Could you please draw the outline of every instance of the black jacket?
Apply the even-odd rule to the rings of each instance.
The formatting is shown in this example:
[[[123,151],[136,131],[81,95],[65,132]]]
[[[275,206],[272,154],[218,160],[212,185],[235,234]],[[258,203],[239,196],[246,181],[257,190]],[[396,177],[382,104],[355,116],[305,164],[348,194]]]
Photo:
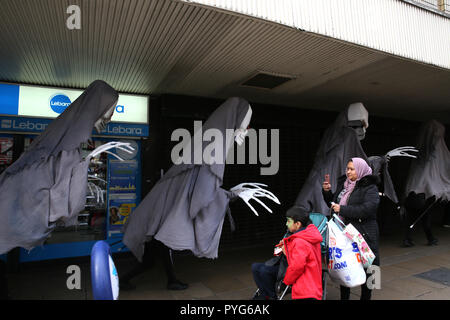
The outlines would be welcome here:
[[[351,223],[362,235],[367,242],[369,246],[376,256],[376,258],[373,264],[379,265],[379,231],[377,221],[377,211],[380,200],[379,193],[377,186],[379,179],[377,175],[370,175],[364,177],[357,182],[354,189],[348,199],[347,205],[340,207],[340,215],[344,217],[346,223]],[[331,202],[338,203],[337,198],[344,187],[344,182],[347,180],[345,175],[338,179],[336,192],[334,194],[330,191],[326,192],[322,190],[324,199],[328,206],[331,207]]]

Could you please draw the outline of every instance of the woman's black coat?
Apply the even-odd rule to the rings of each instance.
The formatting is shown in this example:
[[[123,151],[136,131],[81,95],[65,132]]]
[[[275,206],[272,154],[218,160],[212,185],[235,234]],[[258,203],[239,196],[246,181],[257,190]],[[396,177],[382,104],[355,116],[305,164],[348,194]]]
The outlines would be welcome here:
[[[347,205],[341,205],[339,215],[344,217],[346,224],[351,223],[362,235],[375,255],[377,256],[373,264],[378,266],[380,262],[379,253],[379,231],[377,221],[377,211],[380,200],[379,193],[377,186],[379,182],[378,176],[372,175],[364,177],[357,181],[354,189],[348,199]],[[344,187],[344,183],[347,177],[345,175],[338,178],[337,188],[334,194],[330,191],[327,192],[323,190],[322,191],[324,199],[328,206],[331,207],[331,202],[338,203],[337,198]]]

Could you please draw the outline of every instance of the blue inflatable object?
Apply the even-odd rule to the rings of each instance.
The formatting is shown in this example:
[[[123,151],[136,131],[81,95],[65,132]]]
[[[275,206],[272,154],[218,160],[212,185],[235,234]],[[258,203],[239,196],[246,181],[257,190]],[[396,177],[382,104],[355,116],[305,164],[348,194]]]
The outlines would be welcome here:
[[[110,251],[110,246],[104,241],[99,241],[94,244],[91,253],[91,276],[93,295],[94,300],[117,300],[119,295],[119,285],[118,274],[112,259]]]

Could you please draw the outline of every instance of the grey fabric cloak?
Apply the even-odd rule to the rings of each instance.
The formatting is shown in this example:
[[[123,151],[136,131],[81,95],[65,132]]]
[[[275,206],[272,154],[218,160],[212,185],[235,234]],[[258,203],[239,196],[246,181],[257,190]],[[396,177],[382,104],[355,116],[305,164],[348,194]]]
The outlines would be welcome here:
[[[33,141],[25,153],[0,175],[0,242],[0,255],[16,247],[22,247],[29,250],[38,245],[42,245],[57,223],[63,223],[67,226],[77,223],[78,213],[84,208],[86,197],[88,161],[84,161],[80,152],[80,144],[87,141],[91,136],[95,121],[101,117],[118,102],[118,93],[104,81],[96,80],[59,116],[54,120],[40,136]]]
[[[445,128],[442,124],[435,120],[431,120],[424,123],[419,130],[416,147],[419,151],[419,155],[417,159],[413,159],[406,184],[405,191],[405,198],[411,191],[417,194],[424,193],[426,199],[436,196],[436,200],[450,201],[450,152],[445,142]]]
[[[347,164],[350,159],[354,157],[359,157],[364,159],[372,168],[374,176],[380,174],[383,176],[384,188],[384,194],[395,203],[398,203],[398,199],[394,189],[392,181],[387,168],[387,163],[384,157],[377,156],[367,157],[363,149],[355,131],[349,127],[347,117],[348,107],[340,113],[335,121],[325,132],[315,158],[314,164],[295,201],[295,205],[303,208],[309,212],[315,212],[330,216],[330,209],[323,199],[322,192],[322,186],[326,174],[330,174],[330,182],[333,194],[337,185],[337,179],[345,173]]]
[[[132,252],[138,260],[142,261],[145,242],[154,238],[162,242],[168,247],[174,250],[190,250],[196,257],[217,258],[220,238],[225,215],[228,209],[229,200],[233,197],[231,192],[221,188],[224,172],[226,155],[234,142],[233,138],[225,144],[226,129],[238,129],[249,109],[249,103],[243,99],[235,97],[226,100],[219,108],[215,110],[202,127],[203,133],[212,128],[219,130],[224,138],[224,143],[220,145],[222,149],[222,159],[217,159],[216,163],[208,164],[202,160],[202,164],[174,164],[156,184],[130,216],[123,229],[124,233],[123,242]],[[204,152],[210,142],[203,142],[196,151]],[[194,159],[194,148],[189,148]]]

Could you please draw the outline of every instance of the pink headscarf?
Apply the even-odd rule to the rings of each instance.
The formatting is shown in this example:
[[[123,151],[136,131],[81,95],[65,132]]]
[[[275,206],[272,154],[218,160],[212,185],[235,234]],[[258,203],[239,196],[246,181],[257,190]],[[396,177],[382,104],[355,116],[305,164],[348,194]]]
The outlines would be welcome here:
[[[357,178],[355,181],[351,181],[348,177],[344,184],[345,192],[339,202],[339,205],[347,205],[348,199],[354,188],[357,182],[358,181],[362,178],[368,175],[372,175],[372,170],[365,160],[361,158],[352,158],[351,161],[353,162],[357,176]]]

